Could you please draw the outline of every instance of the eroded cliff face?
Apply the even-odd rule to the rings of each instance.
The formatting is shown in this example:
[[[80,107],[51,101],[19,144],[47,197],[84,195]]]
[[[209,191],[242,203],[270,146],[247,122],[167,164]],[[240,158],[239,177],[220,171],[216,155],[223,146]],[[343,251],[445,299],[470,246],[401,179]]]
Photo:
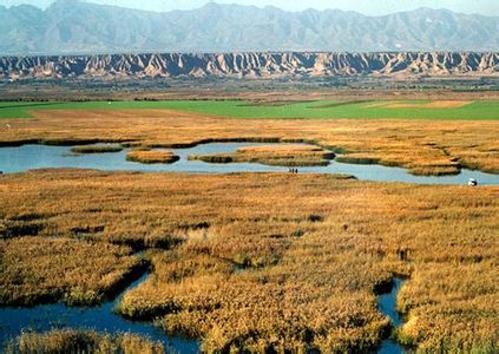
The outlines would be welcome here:
[[[7,79],[65,78],[121,77],[126,78],[158,77],[173,78],[179,77],[192,78],[208,77],[231,78],[271,78],[288,77],[293,78],[316,77],[384,76],[388,77],[401,76],[464,76],[473,75],[496,76],[499,72],[499,53],[459,53],[455,52],[427,53],[406,52],[402,53],[312,53],[285,52],[281,53],[250,52],[252,53],[188,54],[173,53],[159,54],[127,54],[76,56],[54,56],[0,57],[0,78]]]

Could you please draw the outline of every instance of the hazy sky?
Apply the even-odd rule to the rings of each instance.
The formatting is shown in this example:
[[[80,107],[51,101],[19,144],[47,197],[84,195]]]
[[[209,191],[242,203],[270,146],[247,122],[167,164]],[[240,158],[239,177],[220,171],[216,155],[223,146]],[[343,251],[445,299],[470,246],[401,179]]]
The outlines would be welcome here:
[[[499,0],[217,0],[218,3],[234,3],[248,5],[255,5],[260,7],[271,5],[288,10],[297,11],[309,8],[323,9],[330,8],[337,8],[345,10],[352,10],[370,15],[377,15],[406,10],[414,9],[420,7],[447,8],[456,11],[467,13],[478,13],[497,16],[499,15]],[[157,11],[167,11],[175,9],[190,9],[200,7],[210,1],[206,0],[90,0],[90,2],[136,8]],[[28,3],[40,7],[46,7],[55,0],[0,0],[0,5],[8,6]]]

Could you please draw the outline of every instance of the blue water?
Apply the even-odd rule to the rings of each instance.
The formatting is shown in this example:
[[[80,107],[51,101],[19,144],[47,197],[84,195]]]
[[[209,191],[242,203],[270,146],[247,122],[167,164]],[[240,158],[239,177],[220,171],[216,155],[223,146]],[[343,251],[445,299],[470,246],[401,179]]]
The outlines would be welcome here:
[[[378,306],[382,313],[386,316],[390,318],[391,322],[394,327],[398,327],[402,325],[403,321],[401,317],[396,308],[397,298],[398,293],[403,283],[403,280],[399,278],[393,278],[393,285],[391,291],[388,293],[382,294],[377,297]],[[405,353],[404,347],[399,344],[390,337],[382,342],[380,347],[377,352],[379,354],[400,354]]]
[[[383,341],[380,347],[377,351],[377,354],[400,354],[405,353],[404,349],[402,346],[392,339],[388,339]]]
[[[378,303],[379,307],[383,314],[389,317],[393,325],[396,327],[400,326],[402,324],[402,320],[396,308],[397,296],[403,282],[403,280],[399,278],[393,278],[393,286],[390,292],[385,294],[378,295]]]
[[[30,169],[47,168],[84,168],[115,171],[120,170],[127,171],[164,172],[203,173],[262,172],[288,172],[288,167],[270,166],[253,163],[239,163],[221,164],[207,163],[200,161],[190,161],[186,158],[190,155],[200,154],[229,153],[246,146],[270,145],[255,143],[210,143],[184,149],[173,149],[181,159],[173,164],[155,164],[151,165],[132,162],[126,160],[126,151],[111,153],[72,155],[69,147],[37,145],[26,145],[18,147],[10,147],[0,148],[0,171],[6,173],[23,172]],[[405,169],[378,165],[364,165],[341,163],[332,160],[328,166],[308,167],[299,168],[300,173],[340,173],[353,175],[360,180],[415,183],[422,184],[458,184],[465,185],[470,178],[474,178],[482,185],[499,185],[499,175],[491,174],[463,169],[460,175],[438,177],[418,176],[411,175]]]
[[[148,337],[153,340],[161,342],[166,348],[170,348],[180,353],[199,353],[199,345],[198,341],[174,337],[169,337],[160,329],[147,322],[130,321],[114,313],[114,309],[121,299],[122,294],[115,299],[96,307],[70,307],[61,303],[31,307],[0,307],[0,351],[6,340],[16,337],[23,331],[31,330],[37,332],[44,332],[53,329],[61,329],[65,328],[93,330],[102,333],[114,334],[127,332]],[[145,280],[148,275],[148,272],[139,279],[131,284],[126,290],[131,290]]]

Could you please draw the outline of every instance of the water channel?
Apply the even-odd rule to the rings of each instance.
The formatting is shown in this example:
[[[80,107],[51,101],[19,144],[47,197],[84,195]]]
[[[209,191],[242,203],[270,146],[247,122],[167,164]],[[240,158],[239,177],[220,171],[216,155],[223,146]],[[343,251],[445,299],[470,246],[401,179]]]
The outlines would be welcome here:
[[[189,354],[199,352],[199,341],[173,337],[168,337],[161,329],[156,327],[150,322],[141,322],[128,320],[115,313],[114,309],[120,301],[124,293],[136,287],[146,279],[149,273],[145,272],[138,280],[131,283],[128,288],[113,300],[106,302],[99,306],[89,307],[71,307],[61,303],[42,305],[31,307],[0,307],[0,351],[6,341],[16,337],[24,331],[45,332],[54,329],[61,329],[65,328],[91,330],[101,333],[115,334],[130,333],[147,337],[156,342],[162,343],[164,347],[173,349],[177,352]]]
[[[400,278],[394,278],[392,281],[392,286],[389,292],[378,295],[377,300],[380,311],[390,319],[392,326],[396,328],[401,326],[403,324],[403,320],[397,310],[397,297],[404,280]],[[404,347],[391,338],[386,338],[381,344],[377,352],[379,354],[401,354],[405,352]]]
[[[213,173],[260,172],[286,172],[289,168],[278,166],[271,166],[255,163],[237,163],[219,164],[188,160],[188,155],[202,155],[235,152],[239,147],[266,145],[273,145],[262,143],[212,143],[199,145],[190,148],[174,149],[175,154],[180,156],[180,160],[172,164],[142,164],[126,160],[127,150],[119,152],[75,155],[71,153],[71,147],[63,146],[31,145],[25,145],[17,147],[6,147],[0,148],[0,171],[7,173],[23,172],[31,169],[48,168],[83,168],[113,171],[172,172],[207,174]],[[499,185],[499,175],[463,169],[459,175],[445,176],[413,176],[406,169],[376,165],[365,165],[342,163],[332,160],[330,165],[298,168],[300,173],[350,174],[361,180],[392,182],[402,182],[422,184],[454,184],[465,185],[471,177],[478,180],[480,185]]]

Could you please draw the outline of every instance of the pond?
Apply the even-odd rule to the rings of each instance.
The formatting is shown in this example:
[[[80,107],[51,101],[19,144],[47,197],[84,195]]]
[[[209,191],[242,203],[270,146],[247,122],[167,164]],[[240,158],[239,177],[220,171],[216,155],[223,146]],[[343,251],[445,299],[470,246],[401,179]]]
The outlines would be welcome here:
[[[0,307],[0,351],[6,341],[20,335],[22,331],[46,332],[52,329],[61,329],[65,328],[93,330],[100,333],[116,334],[121,333],[131,333],[147,337],[163,344],[165,348],[170,348],[177,352],[186,354],[199,352],[199,341],[173,337],[169,337],[160,329],[147,322],[139,322],[127,320],[115,313],[114,309],[120,301],[123,293],[136,287],[148,277],[147,271],[142,277],[135,281],[120,295],[112,301],[106,302],[99,306],[93,307],[71,307],[61,303],[28,307]]]
[[[239,148],[247,146],[272,145],[265,143],[212,143],[208,144],[201,144],[190,148],[174,149],[175,154],[180,156],[180,160],[173,164],[154,164],[150,165],[126,161],[126,149],[120,152],[74,155],[68,146],[25,145],[17,147],[8,147],[0,148],[0,171],[7,173],[23,172],[30,169],[47,168],[82,168],[117,171],[168,172],[200,173],[271,172],[288,172],[288,167],[270,166],[254,163],[238,163],[220,164],[208,163],[200,161],[188,161],[188,155],[197,155],[233,152]],[[378,165],[364,165],[340,163],[333,160],[328,166],[303,167],[298,169],[300,173],[350,174],[361,180],[392,182],[403,182],[423,184],[466,184],[471,177],[478,180],[480,185],[499,185],[499,175],[463,169],[459,175],[435,177],[431,176],[414,176],[410,174],[404,168],[390,167]]]

